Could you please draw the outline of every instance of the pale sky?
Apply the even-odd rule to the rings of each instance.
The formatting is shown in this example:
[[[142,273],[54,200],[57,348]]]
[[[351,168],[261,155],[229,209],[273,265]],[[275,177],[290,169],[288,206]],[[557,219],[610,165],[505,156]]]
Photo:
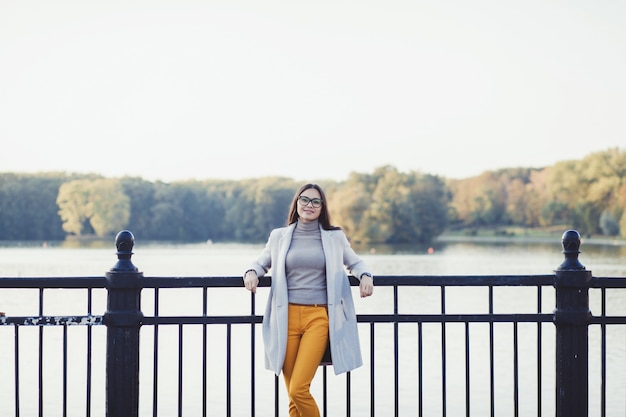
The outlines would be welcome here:
[[[0,172],[92,172],[111,177],[139,176],[149,180],[238,179],[277,175],[298,179],[345,179],[352,172],[369,173],[384,165],[452,178],[464,178],[497,168],[547,166],[563,160],[584,158],[588,153],[626,146],[626,1],[622,0],[490,0],[321,0],[200,0],[98,1],[0,0]]]

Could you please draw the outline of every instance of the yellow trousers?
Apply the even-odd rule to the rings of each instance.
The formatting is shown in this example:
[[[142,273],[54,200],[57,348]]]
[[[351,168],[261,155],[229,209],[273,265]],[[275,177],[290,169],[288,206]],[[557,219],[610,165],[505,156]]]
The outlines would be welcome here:
[[[328,315],[326,306],[306,306],[290,304],[288,314],[288,331],[286,353],[283,369],[283,374],[289,398],[289,417],[319,417],[320,413],[317,404],[310,392],[310,387],[326,348],[328,340]]]

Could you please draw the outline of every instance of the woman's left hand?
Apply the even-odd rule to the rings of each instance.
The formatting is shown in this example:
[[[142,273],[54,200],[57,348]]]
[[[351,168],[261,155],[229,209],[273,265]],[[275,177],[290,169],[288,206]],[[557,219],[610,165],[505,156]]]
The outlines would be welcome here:
[[[369,276],[365,275],[362,275],[361,278],[359,287],[360,289],[360,295],[362,298],[370,296],[373,294],[374,285],[373,284],[373,278]]]

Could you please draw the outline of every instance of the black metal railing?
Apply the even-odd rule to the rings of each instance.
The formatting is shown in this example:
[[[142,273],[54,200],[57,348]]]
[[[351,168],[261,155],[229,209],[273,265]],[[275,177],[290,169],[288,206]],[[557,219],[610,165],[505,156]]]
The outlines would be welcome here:
[[[340,377],[330,377],[326,365],[321,368],[322,415],[391,415],[434,415],[504,415],[554,415],[558,417],[607,416],[626,410],[625,398],[608,396],[607,376],[616,370],[608,369],[608,327],[626,325],[626,316],[607,315],[607,291],[626,288],[626,278],[595,278],[578,260],[580,237],[576,231],[566,231],[562,240],[565,259],[553,274],[496,276],[376,276],[376,285],[390,301],[390,311],[358,315],[366,361],[364,368]],[[10,394],[1,401],[0,414],[20,416],[25,404],[35,404],[39,416],[50,415],[48,402],[58,403],[61,415],[71,415],[70,397],[83,394],[84,415],[130,416],[147,415],[285,415],[280,379],[267,372],[257,373],[263,358],[259,327],[263,317],[257,314],[257,296],[250,294],[250,311],[227,315],[210,313],[210,294],[234,288],[242,289],[241,277],[146,277],[131,263],[134,236],[123,230],[116,239],[118,261],[104,277],[0,278],[0,289],[38,289],[38,316],[0,315],[1,343],[6,346],[13,337],[13,382],[3,378],[1,391]],[[44,315],[44,294],[53,289],[84,289],[87,293],[87,314],[68,316]],[[199,314],[162,315],[163,292],[186,289],[199,292],[202,306]],[[43,370],[46,351],[44,327],[61,328],[61,376],[50,381]],[[32,347],[21,342],[24,330],[37,328],[37,386],[24,387],[25,355],[32,357]],[[534,307],[500,313],[498,291],[509,288],[529,292]],[[600,381],[599,400],[589,403],[589,326],[599,326],[598,337],[591,340],[594,350],[593,363],[599,362],[599,373],[593,379]],[[73,357],[68,329],[74,326],[86,327],[85,358]],[[426,314],[416,307],[412,291],[427,291],[438,296],[432,312]],[[99,288],[106,292],[106,309],[101,315],[93,312],[92,293]],[[456,289],[468,294],[481,294],[460,309],[449,300]],[[68,372],[81,361],[84,374],[78,387],[71,384]],[[589,291],[600,291],[600,313],[595,315],[589,309]],[[60,385],[55,401],[45,400],[48,385]],[[99,331],[96,342],[91,329],[106,328],[106,338]],[[103,342],[106,346],[105,356],[94,353]],[[505,361],[498,360],[502,344],[507,352]],[[270,286],[270,276],[260,280],[260,287]],[[4,370],[11,366],[10,359],[2,358]],[[215,378],[221,380],[218,389],[213,386]],[[530,338],[534,347],[524,350]],[[436,350],[431,348],[433,338],[437,339]],[[94,405],[93,397],[98,397],[99,405]]]

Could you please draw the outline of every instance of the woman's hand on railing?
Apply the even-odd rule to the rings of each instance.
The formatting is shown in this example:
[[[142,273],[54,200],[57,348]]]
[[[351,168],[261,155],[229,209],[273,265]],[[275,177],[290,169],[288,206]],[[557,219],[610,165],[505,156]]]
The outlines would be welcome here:
[[[243,279],[245,288],[253,293],[256,293],[256,291],[259,281],[258,277],[255,271],[253,270],[248,270],[245,274]]]
[[[372,295],[374,287],[373,283],[373,279],[371,276],[363,274],[361,277],[360,282],[359,289],[360,287],[360,294],[361,298],[367,297]]]

